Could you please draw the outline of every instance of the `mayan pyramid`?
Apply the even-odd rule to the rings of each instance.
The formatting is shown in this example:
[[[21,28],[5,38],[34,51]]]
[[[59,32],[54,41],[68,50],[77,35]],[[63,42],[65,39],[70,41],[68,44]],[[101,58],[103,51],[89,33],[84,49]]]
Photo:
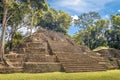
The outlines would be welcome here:
[[[47,72],[68,72],[83,72],[100,71],[104,71],[108,69],[107,65],[108,66],[111,66],[108,61],[101,57],[99,53],[91,52],[88,48],[83,46],[79,46],[73,41],[68,37],[67,38],[64,34],[52,31],[42,29],[38,31],[37,31],[34,33],[29,37],[27,37],[23,43],[21,43],[15,52],[16,53],[8,54],[6,55],[6,59],[10,62],[13,67],[12,70],[5,68],[3,72],[28,72],[32,73]],[[3,71],[3,68],[0,68],[0,73],[2,69]]]

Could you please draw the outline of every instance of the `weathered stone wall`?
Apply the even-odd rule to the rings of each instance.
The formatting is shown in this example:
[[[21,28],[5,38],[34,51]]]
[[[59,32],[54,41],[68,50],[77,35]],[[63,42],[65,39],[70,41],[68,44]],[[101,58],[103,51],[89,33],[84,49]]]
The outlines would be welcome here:
[[[58,72],[62,71],[61,64],[59,63],[52,63],[48,62],[38,63],[33,62],[35,63],[32,62],[31,64],[31,62],[27,62],[24,66],[24,72],[35,73],[48,72]]]
[[[104,58],[108,61],[109,61],[112,66],[112,67],[108,65],[108,68],[112,69],[116,69],[120,68],[120,62],[119,64],[120,58],[120,50],[114,49],[102,49],[95,52],[98,52],[102,55],[100,56]]]

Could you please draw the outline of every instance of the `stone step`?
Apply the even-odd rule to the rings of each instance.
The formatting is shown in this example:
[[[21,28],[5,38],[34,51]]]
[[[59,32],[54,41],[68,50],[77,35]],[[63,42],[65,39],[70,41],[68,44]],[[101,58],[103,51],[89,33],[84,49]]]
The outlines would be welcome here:
[[[61,59],[63,60],[59,59],[59,61],[64,62],[98,62],[96,60],[90,59],[89,60],[85,59]]]
[[[67,57],[60,57],[59,55],[59,59],[62,60],[91,60],[89,59],[94,60],[95,60],[95,59],[88,57],[78,57],[80,56],[74,57],[76,56],[72,57],[74,56],[69,57],[65,56]]]
[[[15,67],[23,67],[24,63],[18,62],[14,62],[10,64],[13,65]]]
[[[32,65],[36,64],[34,65],[39,64],[59,64],[61,63],[53,62],[25,62],[25,64],[34,64]]]
[[[24,62],[24,60],[22,59],[7,59],[7,61],[12,62]]]
[[[60,63],[48,62],[26,62],[24,66],[24,71],[27,72],[35,73],[44,72],[56,72],[61,71],[61,64]]]
[[[86,57],[75,57],[74,55],[74,58],[72,57],[73,58],[69,57],[60,57],[59,55],[59,59],[62,60],[96,60],[96,59],[88,57],[84,58]]]
[[[23,54],[7,54],[5,57],[8,59],[16,59],[23,58],[23,60],[25,55]]]
[[[103,65],[95,64],[83,64],[85,63],[81,64],[76,64],[78,63],[74,64],[74,63],[69,64],[71,63],[67,64],[69,63],[63,64],[65,63],[61,64],[66,67],[103,67]]]
[[[102,70],[103,71],[107,69],[101,68],[66,68],[65,70],[69,71],[74,70],[74,71],[87,70],[97,71]]]
[[[106,69],[92,69],[88,68],[87,70],[87,68],[83,69],[84,68],[80,69],[74,69],[68,68],[64,71],[67,72],[94,72],[98,71],[96,72],[101,71],[106,71]]]
[[[61,61],[59,61],[63,64],[96,64],[96,62],[92,62],[94,61],[91,62],[91,61],[86,62],[88,61],[63,61],[65,62]]]
[[[54,58],[29,58],[25,60],[27,61],[25,62],[56,62],[56,59]]]
[[[83,57],[88,56],[92,56],[87,53],[82,52],[80,53],[81,52],[76,53],[66,52],[64,53],[57,53],[57,55],[65,56],[69,55],[68,56],[74,55],[75,56],[79,55],[80,56],[85,56]],[[63,55],[60,54],[65,54]]]
[[[36,49],[38,50],[34,49],[27,49],[25,53],[28,54],[48,54],[48,51],[45,49]]]
[[[79,65],[80,64],[76,65],[73,64],[73,65],[62,64],[66,67],[71,67],[75,68],[80,67],[87,67],[85,68],[89,67],[87,68],[92,67],[92,68],[99,67],[104,67],[101,65],[81,65],[83,64]]]
[[[28,54],[26,59],[27,63],[28,61],[31,62],[56,62],[56,56],[54,55],[42,54]]]
[[[66,70],[104,70],[106,69],[99,67],[101,68],[93,68],[91,67],[92,68],[88,67],[90,68],[86,67],[84,67],[80,68],[82,67],[77,68],[73,68],[67,67]]]
[[[77,45],[77,47],[72,45],[72,44],[65,43],[65,44],[62,42],[63,43],[59,42],[61,43],[57,42],[57,44],[55,43],[51,43],[50,41],[50,45],[53,45],[51,47],[54,53],[55,52],[62,52],[60,51],[65,52],[69,52],[73,53],[71,52],[75,53],[79,53],[81,51],[79,47]],[[64,45],[64,46],[63,47],[63,45]]]
[[[34,58],[39,57],[43,58],[48,57],[57,57],[55,55],[43,54],[27,54],[25,55],[29,58]]]
[[[94,59],[94,58],[86,56],[85,57],[83,56],[84,57],[77,55],[79,56],[73,56],[75,57],[71,56],[59,56],[60,59],[85,59],[83,58],[90,59]],[[64,55],[64,54],[63,53],[63,55]],[[58,55],[57,54],[57,56],[58,56]]]
[[[28,47],[32,48],[39,47],[43,47],[47,48],[47,43],[45,42],[39,43],[41,42],[30,42],[32,43],[28,43],[27,46]]]
[[[90,64],[92,65],[88,64],[61,64],[64,66],[69,66],[67,67],[72,66],[99,66],[99,64]],[[101,66],[102,66],[102,65],[101,64]]]
[[[79,66],[87,66],[90,65],[90,64],[85,64],[85,63],[79,64],[79,63],[62,63],[64,65],[72,66],[73,64],[75,66],[79,65]],[[96,65],[96,64],[91,64],[91,65]],[[98,65],[98,64],[97,64]]]
[[[5,68],[0,68],[0,73],[13,73],[18,72],[16,73],[20,72],[23,72],[23,67],[3,67]]]

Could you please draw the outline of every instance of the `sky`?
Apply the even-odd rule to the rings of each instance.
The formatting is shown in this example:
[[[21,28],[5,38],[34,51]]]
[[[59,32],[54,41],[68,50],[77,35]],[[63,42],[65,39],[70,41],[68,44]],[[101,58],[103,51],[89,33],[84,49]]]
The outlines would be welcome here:
[[[57,10],[61,10],[67,13],[73,17],[75,19],[77,19],[80,14],[91,11],[94,11],[99,13],[103,19],[109,19],[111,14],[116,14],[120,13],[120,0],[48,0],[48,2],[49,6]],[[71,26],[68,32],[69,32],[70,35],[74,35],[77,30],[78,32],[78,28],[73,26]]]

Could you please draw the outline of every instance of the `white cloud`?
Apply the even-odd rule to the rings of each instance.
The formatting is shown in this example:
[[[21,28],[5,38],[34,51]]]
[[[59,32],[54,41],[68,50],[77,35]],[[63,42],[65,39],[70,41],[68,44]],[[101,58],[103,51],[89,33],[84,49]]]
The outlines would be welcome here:
[[[76,15],[70,17],[72,17],[72,22],[70,23],[74,23],[74,20],[78,20],[78,16]]]
[[[120,12],[120,9],[117,11]]]
[[[114,0],[54,0],[56,1],[52,1],[54,2],[50,4],[52,4],[56,7],[60,8],[74,11],[78,12],[82,12],[95,11],[100,11],[98,10],[104,9],[106,4],[113,1]]]
[[[78,17],[77,15],[73,15],[75,16],[71,16],[74,21],[76,19],[77,21]]]
[[[102,19],[110,19],[110,15],[107,14],[107,15],[102,16]]]

